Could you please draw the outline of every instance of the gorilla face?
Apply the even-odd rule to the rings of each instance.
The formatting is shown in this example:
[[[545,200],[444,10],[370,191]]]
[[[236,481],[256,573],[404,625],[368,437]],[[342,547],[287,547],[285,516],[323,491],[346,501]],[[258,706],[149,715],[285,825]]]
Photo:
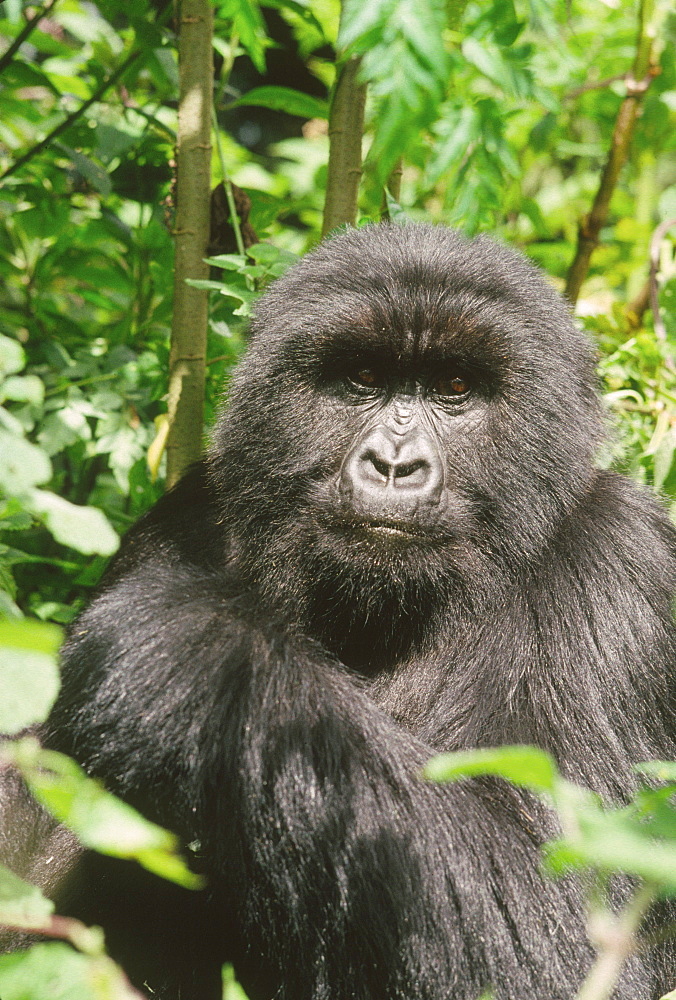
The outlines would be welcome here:
[[[512,252],[481,238],[469,242],[453,232],[426,226],[368,228],[339,235],[306,258],[273,286],[258,306],[250,351],[233,380],[229,412],[217,437],[217,475],[225,517],[248,548],[246,559],[270,592],[302,603],[304,593],[340,588],[330,602],[365,603],[364,615],[381,598],[399,604],[448,596],[449,589],[491,577],[477,568],[489,564],[497,575],[512,572],[547,545],[558,522],[587,488],[601,430],[591,347],[575,329],[562,302],[533,268]]]

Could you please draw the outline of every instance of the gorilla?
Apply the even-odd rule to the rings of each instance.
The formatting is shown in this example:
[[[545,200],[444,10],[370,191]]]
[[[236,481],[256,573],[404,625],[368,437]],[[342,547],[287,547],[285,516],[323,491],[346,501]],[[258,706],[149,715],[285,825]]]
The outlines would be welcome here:
[[[425,761],[439,751],[517,743],[534,744],[552,752],[564,774],[615,802],[627,801],[635,786],[635,762],[675,757],[676,641],[670,606],[676,587],[676,540],[667,518],[651,494],[594,462],[604,435],[592,350],[557,294],[521,256],[483,237],[469,240],[443,227],[373,225],[336,234],[274,283],[257,305],[248,353],[237,368],[210,453],[131,530],[91,604],[74,626],[65,650],[62,690],[45,732],[46,745],[70,754],[120,796],[180,835],[207,884],[199,893],[177,889],[125,862],[76,851],[54,890],[60,910],[104,926],[111,951],[150,995],[168,1000],[217,1000],[222,962],[231,960],[251,1000],[475,1000],[490,989],[497,1000],[572,1000],[594,958],[585,929],[585,896],[577,879],[550,880],[540,869],[540,845],[557,833],[556,819],[533,795],[497,779],[479,778],[439,787],[420,776]],[[674,986],[674,955],[661,948],[629,958],[615,1000],[649,1000]]]

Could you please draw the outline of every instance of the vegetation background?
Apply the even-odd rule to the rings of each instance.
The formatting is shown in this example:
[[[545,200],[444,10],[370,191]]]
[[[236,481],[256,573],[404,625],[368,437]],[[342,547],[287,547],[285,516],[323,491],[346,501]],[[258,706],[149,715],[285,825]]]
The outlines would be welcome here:
[[[248,316],[258,291],[337,224],[378,219],[422,219],[491,233],[518,247],[542,267],[576,307],[576,315],[599,346],[602,391],[612,432],[602,461],[661,491],[676,510],[676,264],[676,13],[668,0],[350,0],[258,0],[134,0],[45,0],[41,5],[5,0],[0,7],[0,731],[10,734],[45,715],[56,691],[54,626],[71,622],[126,528],[175,480],[208,435],[227,376],[243,347]],[[622,859],[587,855],[577,862],[629,870],[670,892],[666,873],[637,869],[644,842]],[[13,761],[37,784],[46,763],[13,745]],[[676,872],[676,824],[660,814],[672,869]],[[34,995],[1,979],[3,1000]],[[132,995],[121,978],[110,993],[83,991],[82,997]],[[81,950],[102,958],[90,940]],[[80,836],[97,839],[86,823]]]

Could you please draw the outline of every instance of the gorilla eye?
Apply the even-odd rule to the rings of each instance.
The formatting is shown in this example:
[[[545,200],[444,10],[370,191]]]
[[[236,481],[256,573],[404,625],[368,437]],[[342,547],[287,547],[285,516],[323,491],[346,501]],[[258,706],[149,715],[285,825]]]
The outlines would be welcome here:
[[[372,368],[364,367],[350,374],[350,380],[358,386],[370,389],[374,389],[382,387],[383,383],[382,377]]]
[[[434,393],[441,396],[450,397],[455,397],[462,396],[468,393],[470,389],[470,384],[468,379],[459,375],[452,377],[440,377],[433,382],[431,387]]]

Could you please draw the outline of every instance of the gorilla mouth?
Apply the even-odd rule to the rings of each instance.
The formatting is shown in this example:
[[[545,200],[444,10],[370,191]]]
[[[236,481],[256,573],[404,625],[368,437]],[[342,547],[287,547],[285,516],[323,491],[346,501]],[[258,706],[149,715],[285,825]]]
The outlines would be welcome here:
[[[415,525],[409,522],[405,522],[394,520],[366,520],[356,523],[358,528],[372,533],[385,535],[407,537],[419,539],[423,536],[423,532]]]

